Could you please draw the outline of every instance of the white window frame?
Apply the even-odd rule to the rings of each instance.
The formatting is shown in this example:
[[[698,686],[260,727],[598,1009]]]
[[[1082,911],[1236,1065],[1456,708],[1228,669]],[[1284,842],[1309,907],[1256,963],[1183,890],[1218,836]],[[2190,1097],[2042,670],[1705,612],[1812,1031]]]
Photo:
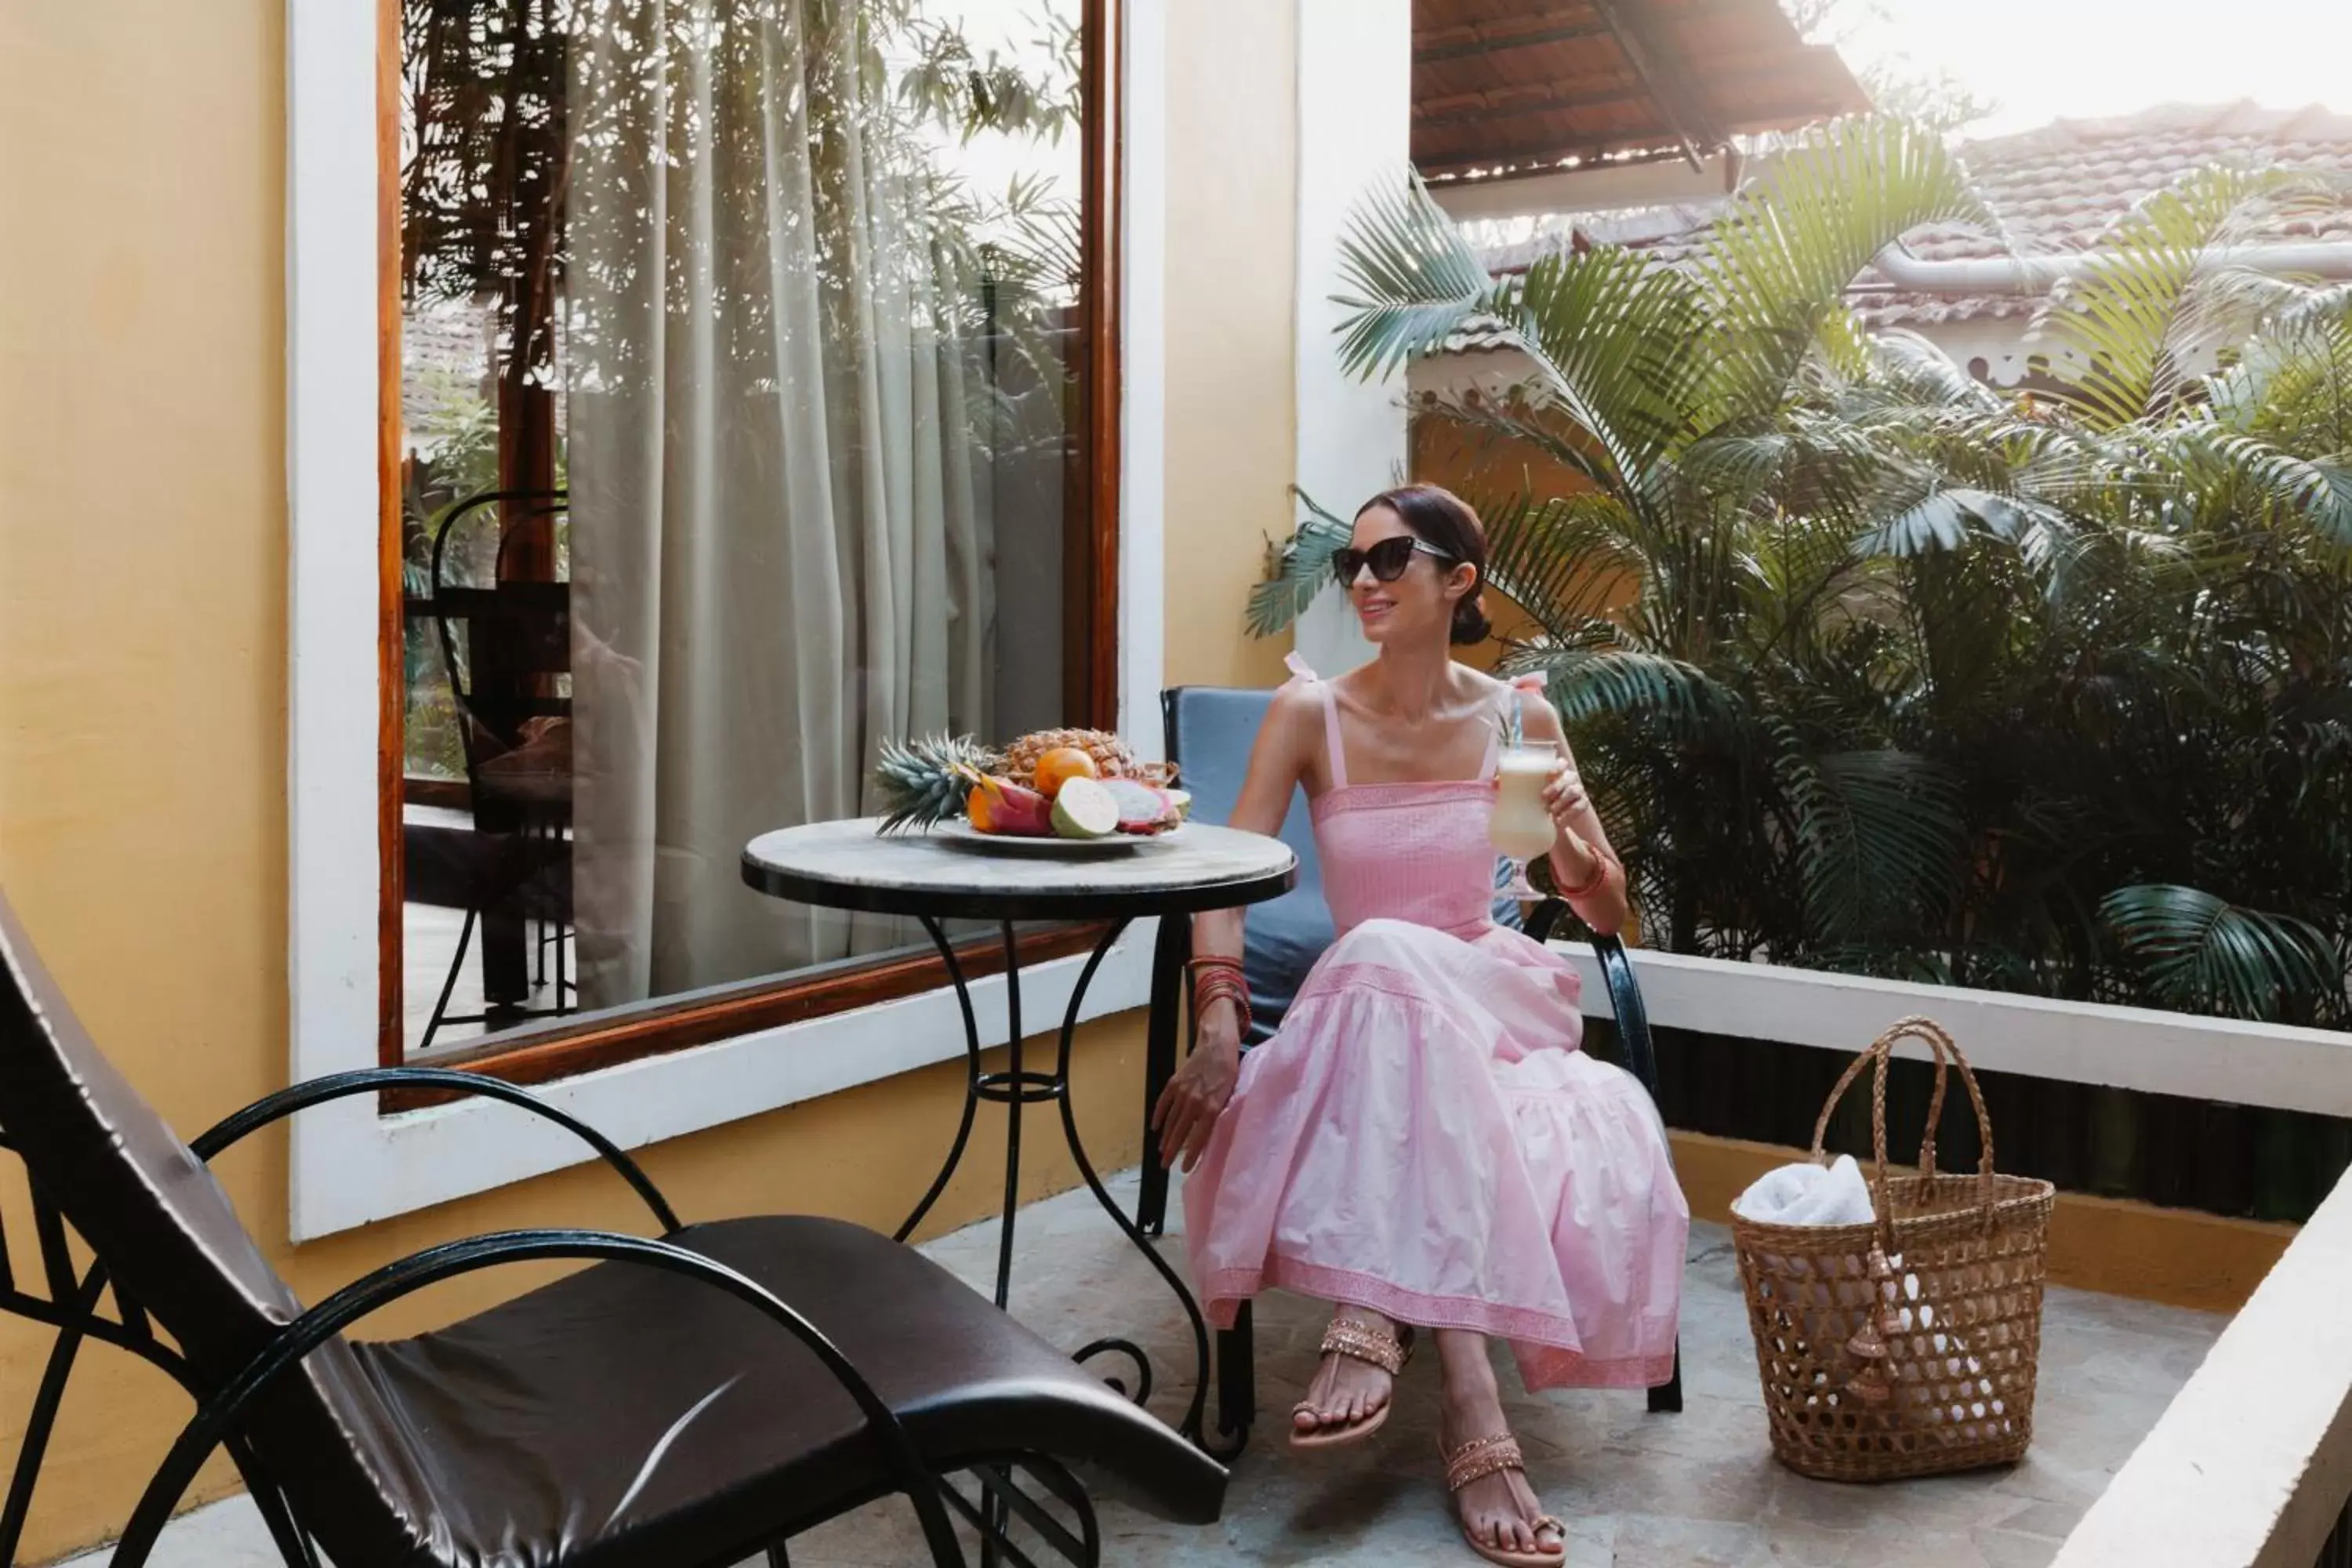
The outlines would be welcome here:
[[[294,1082],[377,1064],[379,847],[377,841],[378,538],[376,6],[355,0],[288,0],[289,68],[289,912],[290,1069]],[[1122,81],[1122,452],[1119,645],[1121,729],[1155,748],[1162,666],[1164,0],[1126,0],[1118,58]],[[633,1062],[544,1086],[547,1097],[629,1148],[678,1136],[961,1056],[962,1035],[952,994],[945,989]],[[297,1243],[555,1170],[589,1158],[577,1142],[539,1120],[480,1100],[383,1117],[368,1096],[304,1110],[292,1126],[290,1226]],[[1083,1013],[1091,1019],[1145,1003],[1153,932],[1148,921],[1131,929],[1097,975]],[[1061,1016],[1082,961],[1073,956],[1026,969],[1024,1001],[1029,1018]],[[984,1039],[1004,1041],[1004,979],[995,975],[971,987]]]

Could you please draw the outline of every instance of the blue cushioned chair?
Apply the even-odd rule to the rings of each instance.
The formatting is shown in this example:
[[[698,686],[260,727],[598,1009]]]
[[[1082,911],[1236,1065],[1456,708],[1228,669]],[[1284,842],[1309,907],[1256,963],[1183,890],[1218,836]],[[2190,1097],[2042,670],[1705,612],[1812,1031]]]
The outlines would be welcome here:
[[[1254,1021],[1244,1049],[1271,1037],[1314,962],[1336,937],[1324,890],[1304,791],[1295,794],[1279,835],[1299,858],[1300,876],[1293,891],[1248,910],[1243,960]],[[1271,690],[1187,687],[1162,693],[1166,755],[1180,766],[1196,821],[1224,824],[1235,805],[1255,740],[1272,702]],[[1149,1128],[1150,1111],[1178,1065],[1180,1036],[1191,1048],[1184,967],[1192,953],[1189,921],[1162,921],[1155,952],[1144,1100],[1146,1128],[1138,1222],[1149,1235],[1163,1235],[1169,1175],[1152,1154],[1157,1143]],[[1602,937],[1592,942],[1606,984],[1626,1065],[1655,1100],[1657,1092],[1655,1066],[1645,1011],[1626,951],[1617,937]],[[1244,1304],[1233,1329],[1219,1333],[1217,1357],[1219,1428],[1228,1437],[1244,1436],[1255,1415],[1251,1309]],[[1648,1394],[1652,1412],[1675,1412],[1683,1408],[1678,1353],[1673,1380]],[[1528,934],[1544,941],[1565,912],[1565,905],[1548,900],[1524,923]],[[1521,924],[1517,902],[1498,897],[1496,919],[1506,924]]]

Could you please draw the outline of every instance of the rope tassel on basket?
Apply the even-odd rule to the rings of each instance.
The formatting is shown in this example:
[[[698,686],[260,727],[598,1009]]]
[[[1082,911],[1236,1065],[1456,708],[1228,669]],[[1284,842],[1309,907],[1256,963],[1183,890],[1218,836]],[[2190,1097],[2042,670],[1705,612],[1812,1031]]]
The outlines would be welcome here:
[[[1951,1037],[1931,1020],[1912,1016],[1893,1026],[1849,1065],[1830,1095],[1816,1126],[1811,1156],[1826,1168],[1832,1162],[1823,1145],[1833,1110],[1867,1067],[1872,1074],[1871,1218],[1864,1224],[1787,1225],[1733,1214],[1733,1233],[1776,1457],[1794,1470],[1822,1479],[1870,1481],[1969,1469],[2018,1460],[2031,1442],[2048,1222],[2055,1194],[2048,1182],[1997,1174],[1992,1129],[1975,1075]],[[1916,1173],[1890,1175],[1885,1110],[1888,1075],[1896,1045],[1906,1037],[1926,1045],[1936,1072]],[[1955,1069],[1978,1121],[1983,1152],[1974,1174],[1946,1174],[1936,1170],[1934,1134]],[[1966,1344],[1953,1329],[1968,1324]]]

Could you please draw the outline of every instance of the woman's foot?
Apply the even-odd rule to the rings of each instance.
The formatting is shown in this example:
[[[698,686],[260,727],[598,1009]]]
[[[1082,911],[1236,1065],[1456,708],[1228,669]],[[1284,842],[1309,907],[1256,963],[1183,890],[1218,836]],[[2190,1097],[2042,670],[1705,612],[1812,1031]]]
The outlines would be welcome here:
[[[1435,1335],[1444,1379],[1440,1444],[1450,1463],[1466,1472],[1487,1468],[1489,1461],[1516,1458],[1517,1447],[1484,1444],[1482,1440],[1507,1436],[1508,1427],[1485,1336],[1464,1331],[1442,1331]],[[1565,1531],[1545,1512],[1523,1469],[1509,1462],[1455,1489],[1453,1500],[1464,1530],[1473,1545],[1536,1562],[1562,1560],[1565,1550]]]
[[[1401,1331],[1393,1321],[1373,1310],[1339,1304],[1325,1337],[1323,1360],[1303,1399],[1294,1409],[1293,1444],[1314,1447],[1368,1435],[1383,1422],[1392,1395],[1395,1372],[1402,1369],[1411,1329]]]

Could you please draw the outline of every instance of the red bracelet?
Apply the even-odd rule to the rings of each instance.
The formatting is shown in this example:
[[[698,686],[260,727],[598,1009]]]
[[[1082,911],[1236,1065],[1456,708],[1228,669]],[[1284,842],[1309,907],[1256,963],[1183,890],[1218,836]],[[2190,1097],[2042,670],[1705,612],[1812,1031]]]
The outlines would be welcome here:
[[[1611,870],[1617,863],[1609,855],[1587,846],[1595,861],[1595,870],[1585,883],[1576,888],[1559,889],[1558,896],[1566,900],[1572,901],[1591,896],[1604,885]]]
[[[1193,994],[1196,1013],[1220,997],[1231,997],[1244,1013],[1247,1009],[1247,988],[1239,974],[1219,972],[1202,977],[1195,985]]]
[[[1187,966],[1196,971],[1192,996],[1193,1015],[1196,1025],[1202,1014],[1218,1000],[1231,1000],[1238,1016],[1241,1035],[1246,1037],[1252,1026],[1253,1016],[1241,964],[1236,961],[1226,959],[1195,960]]]

